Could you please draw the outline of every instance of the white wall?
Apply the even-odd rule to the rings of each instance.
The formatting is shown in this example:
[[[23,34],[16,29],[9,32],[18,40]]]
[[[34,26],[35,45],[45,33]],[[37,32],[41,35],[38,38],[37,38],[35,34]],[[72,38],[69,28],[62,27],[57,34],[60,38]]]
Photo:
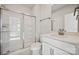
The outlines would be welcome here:
[[[33,11],[32,15],[33,14],[35,17],[36,15],[36,35],[37,39],[36,37],[37,41],[39,40],[40,30],[41,29],[40,26],[40,19],[45,19],[43,18],[51,17],[51,11],[53,11],[52,16],[53,20],[55,20],[53,24],[53,31],[58,31],[61,27],[61,29],[64,28],[64,15],[66,15],[68,13],[74,12],[74,7],[75,9],[76,5],[65,5],[61,8],[60,8],[57,10],[54,9],[55,11],[52,10],[54,8],[52,7],[52,8],[51,10],[51,5],[52,6],[54,6],[49,4],[47,5],[48,4],[43,4],[41,5],[37,5],[32,9]],[[48,27],[47,26],[47,28],[48,28]]]
[[[39,41],[40,28],[40,5],[35,5],[35,6],[32,10],[33,14],[32,12],[32,15],[36,16],[36,40]]]
[[[41,27],[40,29],[40,20],[48,17],[51,17],[51,5],[47,4],[42,5],[44,4],[40,5],[39,3],[38,5],[34,5],[36,6],[31,10],[33,10],[32,13],[33,11],[32,15],[36,16],[36,37],[37,41],[39,41],[40,31]]]
[[[51,17],[51,6],[53,5],[49,4],[42,4],[44,5],[40,5],[41,9],[40,12],[41,10],[40,14],[41,13],[40,17],[41,15],[41,19],[48,18],[46,17]]]
[[[58,31],[61,27],[61,29],[64,28],[64,14],[65,16],[68,12],[69,13],[73,12],[74,14],[74,8],[77,6],[75,5],[68,5],[64,7],[57,10],[58,11],[53,11],[52,15],[53,13],[52,17],[55,21],[54,20],[53,30],[56,31]],[[52,8],[53,8],[53,7],[52,6]]]
[[[1,3],[0,6],[1,8]]]

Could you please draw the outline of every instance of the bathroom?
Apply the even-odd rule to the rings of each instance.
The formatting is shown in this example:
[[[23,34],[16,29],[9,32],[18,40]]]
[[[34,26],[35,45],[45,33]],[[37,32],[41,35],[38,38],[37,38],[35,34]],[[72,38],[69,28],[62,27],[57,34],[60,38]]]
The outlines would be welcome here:
[[[1,21],[0,28],[0,37],[1,35],[0,44],[0,54],[3,55],[79,55],[79,40],[77,39],[79,39],[78,35],[79,37],[79,20],[78,22],[79,18],[79,12],[78,8],[79,10],[79,5],[77,4],[0,4],[0,23]]]

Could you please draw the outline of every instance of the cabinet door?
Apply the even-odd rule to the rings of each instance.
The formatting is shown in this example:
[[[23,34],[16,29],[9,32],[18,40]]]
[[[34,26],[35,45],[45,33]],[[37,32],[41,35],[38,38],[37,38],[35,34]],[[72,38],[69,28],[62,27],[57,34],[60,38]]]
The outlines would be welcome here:
[[[54,47],[53,46],[46,43],[41,43],[43,44],[42,47],[42,54],[45,55],[70,55],[68,53],[64,51]]]
[[[57,48],[54,48],[54,55],[71,55],[66,52]]]
[[[51,47],[49,47],[51,46],[45,43],[42,43],[42,54],[45,55],[53,55],[54,53],[54,49]]]

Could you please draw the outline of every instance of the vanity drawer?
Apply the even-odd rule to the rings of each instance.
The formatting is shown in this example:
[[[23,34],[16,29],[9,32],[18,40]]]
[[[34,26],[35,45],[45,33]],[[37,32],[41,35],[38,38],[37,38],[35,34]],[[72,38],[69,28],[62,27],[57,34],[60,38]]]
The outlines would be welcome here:
[[[61,41],[60,41],[56,39],[57,40],[53,39],[44,37],[42,37],[43,42],[46,42],[52,45],[53,46],[58,48],[62,50],[71,54],[76,54],[76,49],[75,45]]]

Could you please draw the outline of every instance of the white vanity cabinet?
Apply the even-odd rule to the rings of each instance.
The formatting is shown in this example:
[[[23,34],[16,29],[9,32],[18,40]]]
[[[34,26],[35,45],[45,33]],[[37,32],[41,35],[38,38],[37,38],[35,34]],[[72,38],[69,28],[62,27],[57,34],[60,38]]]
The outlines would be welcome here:
[[[71,55],[66,52],[55,47],[54,47],[51,45],[47,43],[42,43],[42,54],[45,55]]]
[[[65,38],[58,38],[57,36],[57,38],[53,36],[52,37],[50,36],[43,36],[41,37],[42,47],[42,54],[45,55],[79,55],[79,46],[78,42],[79,40],[75,41],[73,41],[77,39],[72,40],[72,37],[71,39],[69,38],[63,39]],[[77,45],[76,43],[77,41]],[[65,42],[65,40],[66,40],[66,41]],[[70,40],[70,41],[69,42],[69,40]]]
[[[53,55],[54,53],[54,49],[49,45],[45,43],[42,43],[42,55]]]

